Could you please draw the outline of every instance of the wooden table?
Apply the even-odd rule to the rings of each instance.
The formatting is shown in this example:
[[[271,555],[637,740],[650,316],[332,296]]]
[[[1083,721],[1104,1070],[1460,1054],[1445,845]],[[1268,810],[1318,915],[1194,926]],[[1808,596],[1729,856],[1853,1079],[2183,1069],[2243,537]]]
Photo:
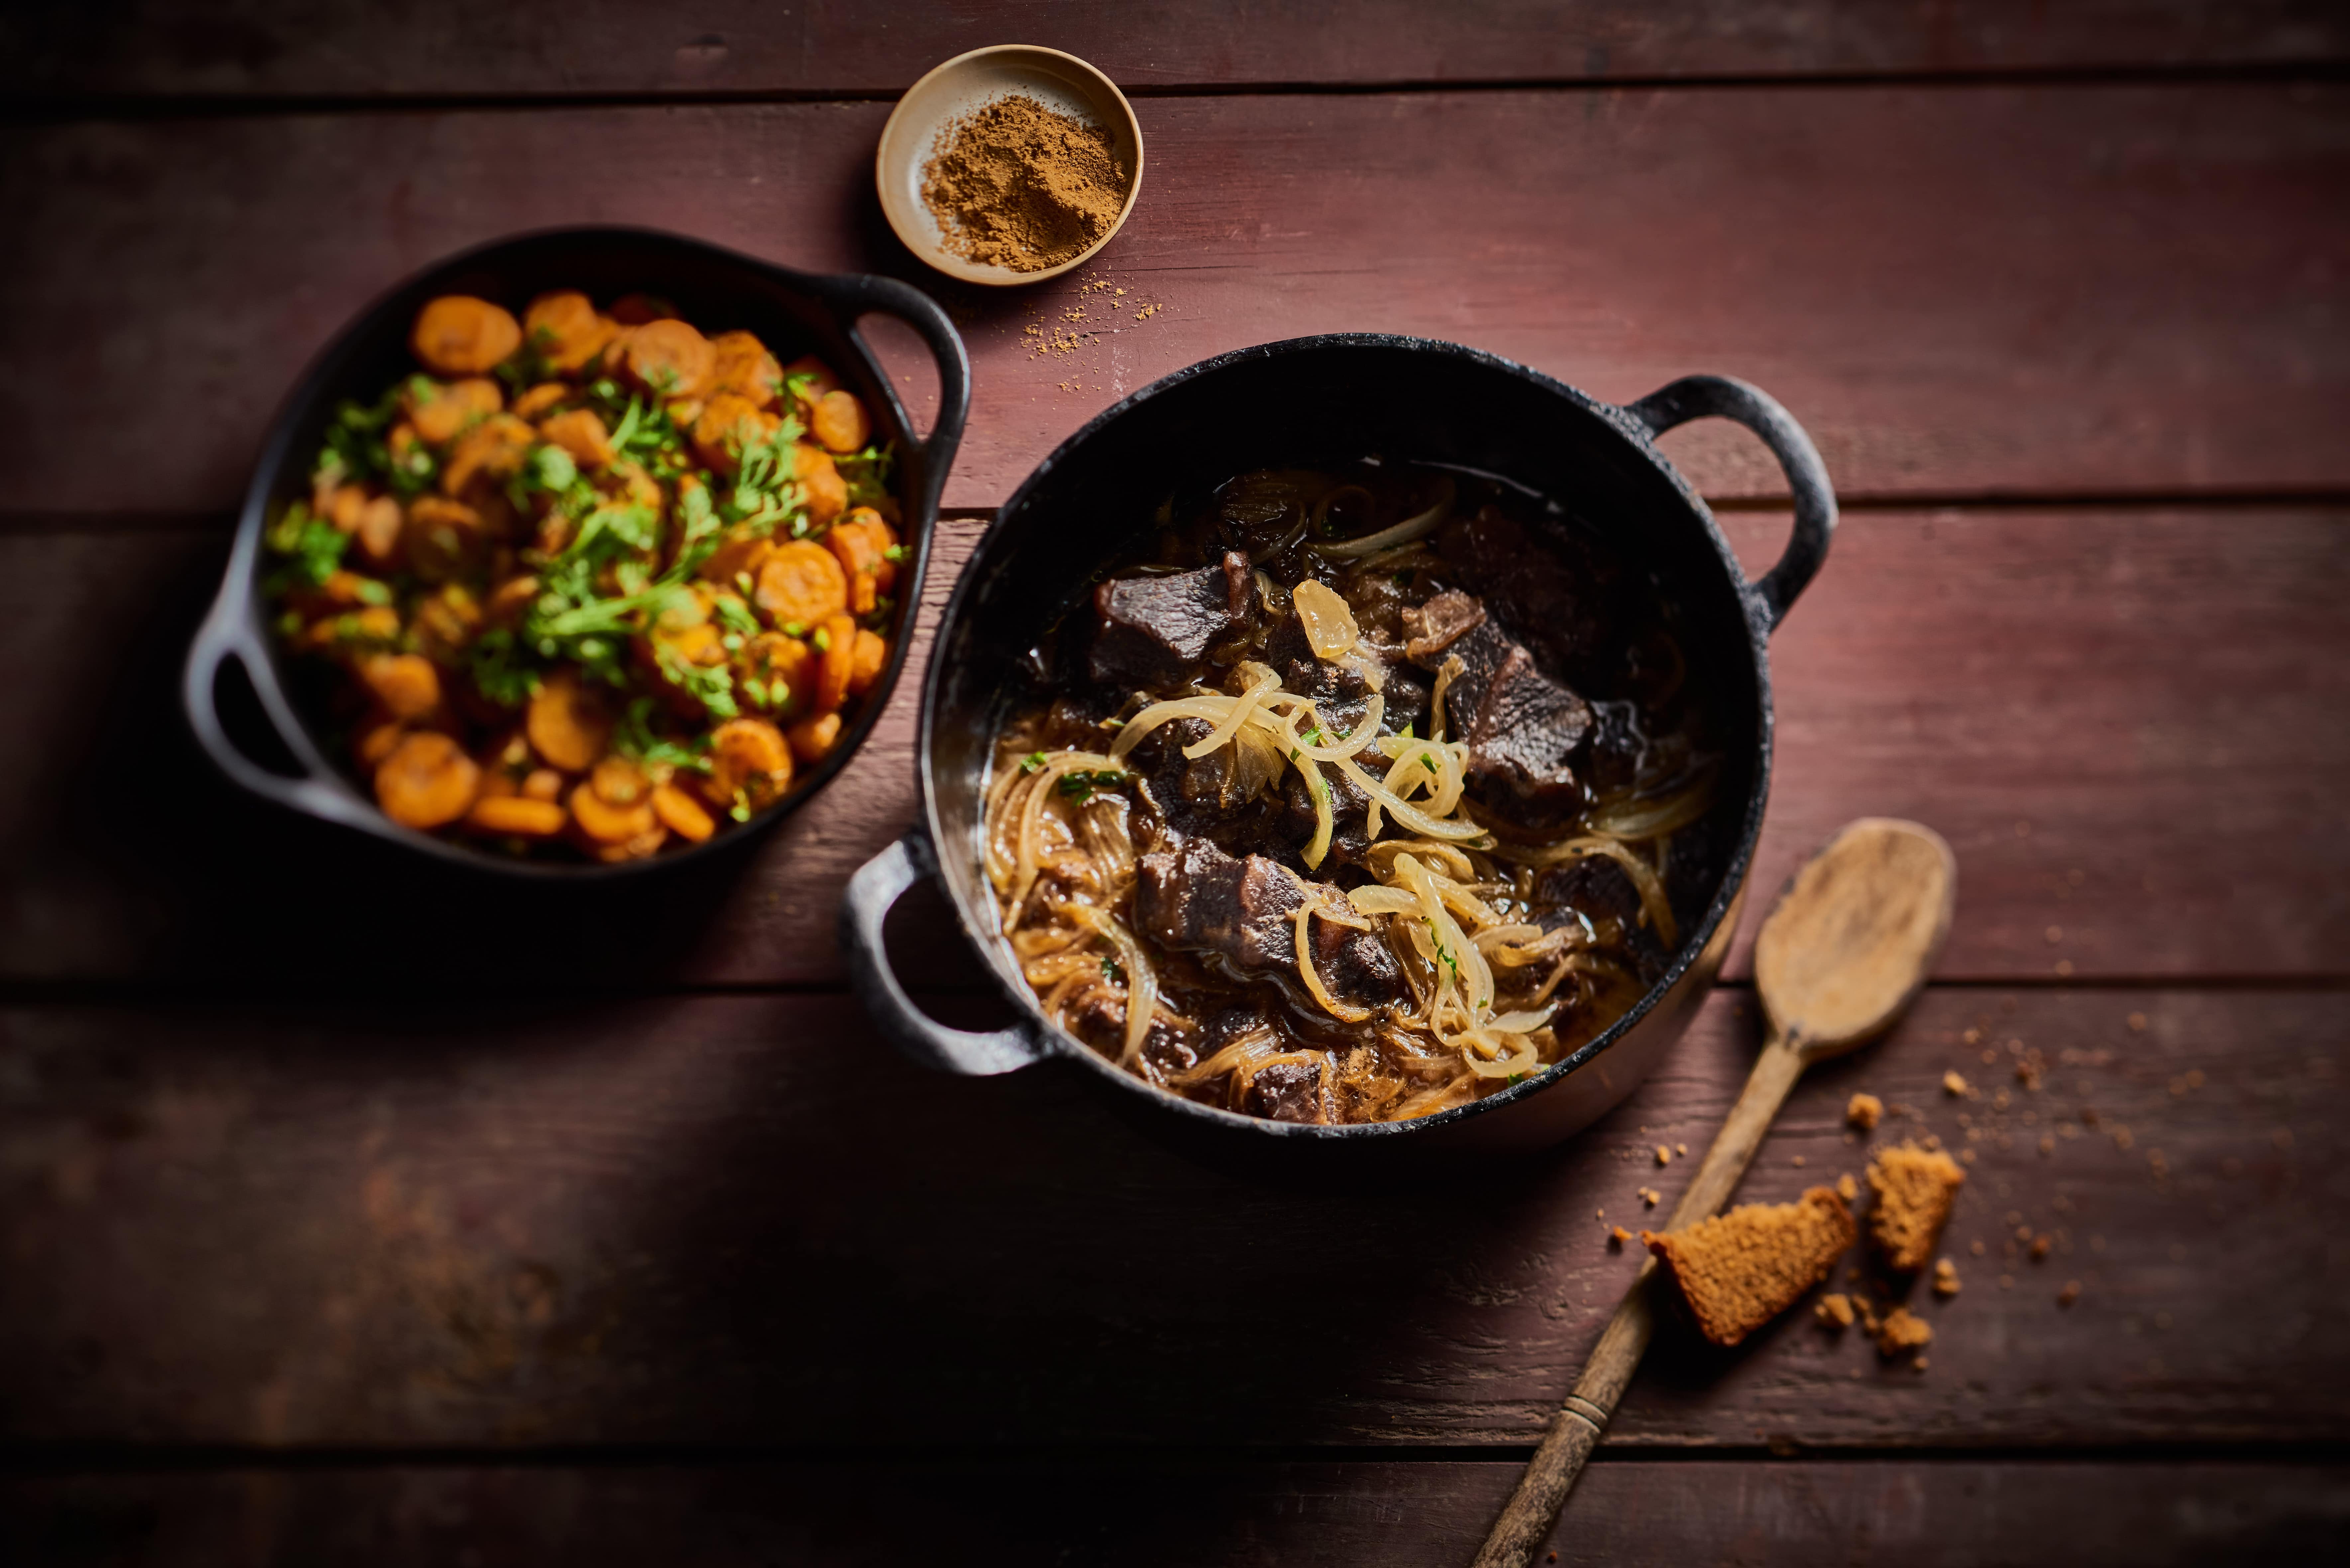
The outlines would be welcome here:
[[[995,506],[1049,447],[1122,391],[1229,347],[1333,328],[1400,329],[1486,347],[1620,400],[1690,370],[1740,374],[1777,394],[1817,436],[1846,504],[1830,564],[1776,641],[1780,765],[1755,889],[1853,815],[1914,815],[1958,848],[1961,908],[1939,981],[1893,1040],[1802,1086],[1742,1193],[1778,1199],[1864,1159],[1840,1114],[1860,1088],[1974,1160],[1949,1245],[1963,1273],[1921,1374],[1793,1314],[1734,1355],[1660,1344],[1555,1538],[1561,1562],[2202,1562],[2281,1555],[2349,1536],[2350,1007],[2350,14],[2323,2],[1576,5],[1088,5],[408,4],[204,0],[0,18],[0,428],[11,432],[0,534],[0,1553],[20,1562],[1463,1562],[1637,1262],[1604,1238],[1683,1176],[1650,1151],[1709,1137],[1758,1039],[1743,948],[1690,1037],[1620,1113],[1533,1167],[1408,1194],[1247,1185],[1139,1142],[1064,1075],[951,1082],[893,1058],[845,993],[830,922],[844,877],[910,820],[910,688],[849,771],[736,874],[577,907],[447,896],[429,871],[252,805],[207,772],[176,722],[170,690],[269,410],[317,344],[380,287],[447,251],[510,231],[587,220],[666,226],[813,269],[879,269],[932,287],[962,323],[978,377],[929,615]],[[1037,290],[986,297],[942,286],[886,238],[869,156],[893,96],[938,58],[1015,39],[1071,48],[1128,88],[1149,140],[1144,200],[1100,265]],[[1776,472],[1749,437],[1718,427],[1669,438],[1750,564],[1773,556],[1787,525]],[[906,919],[902,946],[955,1006],[979,1008],[934,907]]]

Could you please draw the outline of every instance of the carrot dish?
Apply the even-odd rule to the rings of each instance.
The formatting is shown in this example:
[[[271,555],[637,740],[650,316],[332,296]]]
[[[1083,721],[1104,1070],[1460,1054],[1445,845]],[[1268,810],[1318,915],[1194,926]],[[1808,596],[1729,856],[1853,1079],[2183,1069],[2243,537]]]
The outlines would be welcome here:
[[[312,489],[269,528],[267,592],[283,643],[306,664],[382,811],[399,825],[527,856],[621,862],[705,841],[785,799],[799,770],[824,758],[889,664],[901,547],[889,447],[874,443],[868,409],[813,357],[785,364],[747,330],[707,336],[662,302],[634,295],[600,310],[583,294],[562,290],[532,300],[520,320],[497,304],[457,295],[427,302],[410,338],[418,367],[370,405],[344,404],[315,460]]]

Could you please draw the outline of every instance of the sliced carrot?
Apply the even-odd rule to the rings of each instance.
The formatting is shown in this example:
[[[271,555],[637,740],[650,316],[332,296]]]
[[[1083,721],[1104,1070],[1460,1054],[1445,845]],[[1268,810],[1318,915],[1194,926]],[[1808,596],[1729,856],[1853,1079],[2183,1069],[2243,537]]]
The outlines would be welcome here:
[[[809,540],[795,540],[778,545],[764,565],[756,580],[754,603],[770,622],[786,632],[804,634],[830,617],[843,613],[847,604],[848,584],[837,558],[822,545]]]
[[[691,430],[694,453],[713,471],[729,476],[737,472],[743,451],[769,438],[781,422],[779,416],[762,410],[751,400],[733,391],[721,391],[710,398]]]
[[[856,635],[854,654],[847,689],[851,695],[862,697],[878,682],[887,665],[889,648],[887,639],[871,630],[859,628]]]
[[[650,793],[651,782],[635,762],[618,755],[608,755],[596,763],[588,781],[598,798],[605,804],[616,807],[629,807],[642,803]]]
[[[442,826],[464,815],[478,793],[482,771],[452,737],[433,731],[406,735],[376,770],[374,784],[378,800],[386,815],[398,824],[421,830]]]
[[[540,580],[535,576],[526,574],[507,579],[491,592],[484,607],[484,618],[492,626],[509,626],[519,620],[540,593]]]
[[[847,483],[839,476],[830,453],[812,442],[803,441],[795,444],[795,473],[806,502],[811,521],[821,528],[841,515],[847,504]]]
[[[526,309],[523,323],[529,340],[552,369],[566,374],[578,370],[598,353],[611,336],[611,326],[597,313],[586,294],[565,289],[538,296]]]
[[[816,655],[805,641],[776,632],[765,632],[751,639],[736,657],[737,694],[748,707],[780,716],[789,715],[806,707],[812,691]]]
[[[812,639],[819,653],[811,707],[817,712],[837,711],[846,700],[854,672],[858,628],[853,618],[845,614],[829,618]]]
[[[600,694],[585,687],[574,671],[566,668],[549,676],[534,694],[526,711],[525,730],[533,747],[547,763],[569,773],[584,773],[603,755],[608,746],[615,721]]]
[[[630,333],[625,355],[625,370],[637,386],[664,399],[700,396],[709,385],[716,356],[708,339],[688,323],[671,317],[647,322]]]
[[[528,798],[551,802],[559,801],[564,781],[562,775],[555,770],[542,767],[534,769],[525,775],[519,786],[519,793]]]
[[[712,340],[714,352],[712,388],[732,391],[746,399],[760,409],[772,409],[777,400],[784,373],[777,360],[758,337],[745,330],[725,332]]]
[[[592,471],[610,466],[617,456],[601,417],[592,409],[579,408],[556,413],[541,422],[538,432],[548,441],[561,448],[583,466]]]
[[[433,387],[426,396],[411,398],[408,409],[409,420],[421,439],[434,446],[447,444],[478,420],[504,409],[503,392],[494,379],[475,377]]]
[[[358,517],[354,541],[364,562],[379,570],[390,570],[400,560],[404,517],[398,502],[387,494],[368,500]]]
[[[796,400],[798,411],[804,421],[811,414],[816,403],[827,394],[839,388],[839,382],[827,365],[812,355],[803,357],[783,367],[783,374],[787,385],[795,379],[806,378],[800,383]]]
[[[550,381],[535,386],[516,398],[510,410],[518,418],[536,421],[544,414],[559,407],[573,395],[573,389],[562,381]]]
[[[532,838],[551,838],[563,831],[569,818],[562,804],[531,798],[518,794],[484,796],[475,801],[466,817],[466,826],[485,834]]]
[[[754,588],[761,570],[776,547],[771,538],[738,535],[727,537],[699,568],[697,575],[705,580],[740,588],[738,577],[748,576]]]
[[[435,374],[451,377],[477,375],[489,371],[517,350],[522,341],[522,328],[510,313],[497,306],[470,296],[446,296],[429,301],[419,314],[410,343],[418,359]]]
[[[812,715],[791,725],[787,732],[792,752],[801,763],[813,764],[828,753],[837,742],[843,726],[841,716],[836,711]]]
[[[454,669],[461,664],[464,650],[483,626],[484,615],[480,604],[462,583],[450,582],[418,602],[411,618],[411,639],[415,651],[443,667]]]
[[[478,476],[502,482],[519,472],[532,445],[538,441],[538,432],[530,424],[510,414],[500,413],[488,416],[455,441],[441,474],[442,493],[453,497],[463,493]]]
[[[681,838],[692,843],[706,841],[715,830],[715,822],[707,810],[689,794],[673,785],[664,784],[654,788],[650,803],[660,822]]]
[[[656,829],[660,825],[650,800],[641,800],[632,805],[616,806],[600,798],[590,783],[583,783],[573,788],[567,799],[572,818],[584,836],[600,845],[620,844]]]
[[[863,403],[854,393],[837,388],[818,399],[808,419],[809,431],[821,444],[833,452],[846,454],[862,450],[870,441],[871,422]]]
[[[608,863],[616,863],[650,857],[658,852],[667,838],[667,829],[657,821],[646,832],[619,843],[597,845],[591,852],[598,860]]]
[[[369,498],[366,490],[356,484],[345,484],[331,492],[322,511],[327,520],[339,531],[348,534],[356,533]]]
[[[360,766],[371,771],[379,767],[399,744],[408,732],[397,721],[388,721],[368,729],[358,737],[354,746],[354,754]]]
[[[775,725],[763,719],[737,719],[720,725],[712,734],[710,790],[717,799],[732,804],[739,801],[755,811],[780,796],[790,786],[794,754]]]
[[[413,722],[428,718],[440,707],[442,697],[439,677],[433,663],[418,654],[375,654],[359,661],[357,673],[386,711],[396,720]]]
[[[485,556],[489,537],[479,511],[463,502],[427,494],[410,504],[401,537],[404,556],[409,568],[430,582],[441,582],[473,568]]]

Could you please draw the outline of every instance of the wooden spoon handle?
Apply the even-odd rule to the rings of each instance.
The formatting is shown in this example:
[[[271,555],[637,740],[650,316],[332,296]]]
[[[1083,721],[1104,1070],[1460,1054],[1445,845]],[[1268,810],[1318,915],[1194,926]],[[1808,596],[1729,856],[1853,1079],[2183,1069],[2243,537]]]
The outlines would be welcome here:
[[[1556,1413],[1518,1486],[1474,1560],[1473,1568],[1523,1568],[1555,1524],[1564,1502],[1611,1417],[1654,1334],[1658,1303],[1655,1258],[1649,1259],[1613,1314],[1573,1391]],[[1678,1230],[1714,1213],[1734,1189],[1804,1066],[1800,1044],[1775,1035],[1759,1056],[1747,1084],[1697,1173],[1673,1210],[1669,1229]]]

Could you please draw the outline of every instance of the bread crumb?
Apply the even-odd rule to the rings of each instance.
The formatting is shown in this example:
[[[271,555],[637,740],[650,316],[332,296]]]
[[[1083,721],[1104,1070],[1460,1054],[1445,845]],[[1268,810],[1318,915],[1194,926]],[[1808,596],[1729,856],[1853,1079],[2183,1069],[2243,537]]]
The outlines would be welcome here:
[[[1877,1325],[1876,1335],[1880,1355],[1889,1358],[1899,1355],[1905,1351],[1921,1349],[1932,1340],[1933,1333],[1930,1324],[1910,1314],[1906,1307],[1895,1307]]]
[[[1976,1239],[1970,1244],[1970,1252],[1977,1258],[1985,1255],[1986,1249],[1983,1241],[1980,1239]]]
[[[1650,1188],[1644,1187],[1639,1189],[1638,1194],[1647,1207],[1655,1208],[1660,1201],[1660,1193]]]
[[[1966,1177],[1962,1168],[1946,1154],[1907,1143],[1883,1151],[1868,1168],[1867,1179],[1876,1201],[1869,1217],[1870,1238],[1887,1266],[1899,1272],[1912,1273],[1927,1265]]]
[[[1839,1330],[1851,1326],[1855,1320],[1856,1314],[1851,1300],[1841,1293],[1824,1295],[1815,1306],[1815,1314],[1819,1321]]]
[[[2053,1243],[2050,1235],[2041,1232],[2031,1241],[2027,1253],[2033,1262],[2044,1261],[2051,1251]]]
[[[1618,1249],[1632,1240],[1632,1233],[1627,1230],[1619,1224],[1610,1228],[1608,1238],[1611,1246]]]
[[[1877,1125],[1883,1114],[1883,1103],[1877,1096],[1863,1093],[1855,1093],[1848,1102],[1846,1113],[1847,1125],[1863,1131],[1872,1130]]]
[[[1677,1156],[1686,1157],[1689,1151],[1686,1143],[1678,1143],[1674,1146]]]
[[[1840,1175],[1836,1183],[1837,1193],[1849,1203],[1856,1201],[1858,1194],[1857,1183],[1851,1173],[1847,1172]]]
[[[1970,1092],[1967,1081],[1954,1068],[1945,1071],[1942,1080],[1942,1087],[1946,1095],[1955,1097],[1963,1097]]]
[[[1932,1288],[1936,1295],[1946,1299],[1959,1294],[1962,1287],[1954,1261],[1946,1257],[1937,1261],[1933,1273]]]
[[[1804,1167],[1806,1163],[1805,1156],[1801,1155],[1794,1155],[1791,1162],[1794,1168],[1801,1168]]]
[[[2069,1307],[2080,1297],[2082,1288],[2078,1281],[2068,1281],[2057,1294],[2056,1301],[2059,1307]]]
[[[1660,1144],[1655,1147],[1656,1163],[1660,1167],[1669,1165],[1673,1157],[1671,1151],[1667,1146]]]
[[[2141,1012],[2133,1012],[2127,1015],[2126,1023],[2129,1030],[2134,1033],[2143,1033],[2148,1026],[2147,1015]]]
[[[1595,1210],[1595,1218],[1600,1220],[1604,1220],[1607,1217],[1604,1208],[1599,1208]]]
[[[1847,1206],[1830,1188],[1809,1189],[1796,1203],[1745,1205],[1679,1231],[1664,1234],[1643,1231],[1640,1240],[1656,1254],[1679,1291],[1703,1336],[1718,1345],[1733,1345],[1784,1310],[1826,1276],[1856,1237],[1856,1227]]]
[[[2000,1287],[2003,1290],[2009,1290],[2013,1287],[2014,1280],[2012,1274],[2003,1273],[1998,1277]]]

